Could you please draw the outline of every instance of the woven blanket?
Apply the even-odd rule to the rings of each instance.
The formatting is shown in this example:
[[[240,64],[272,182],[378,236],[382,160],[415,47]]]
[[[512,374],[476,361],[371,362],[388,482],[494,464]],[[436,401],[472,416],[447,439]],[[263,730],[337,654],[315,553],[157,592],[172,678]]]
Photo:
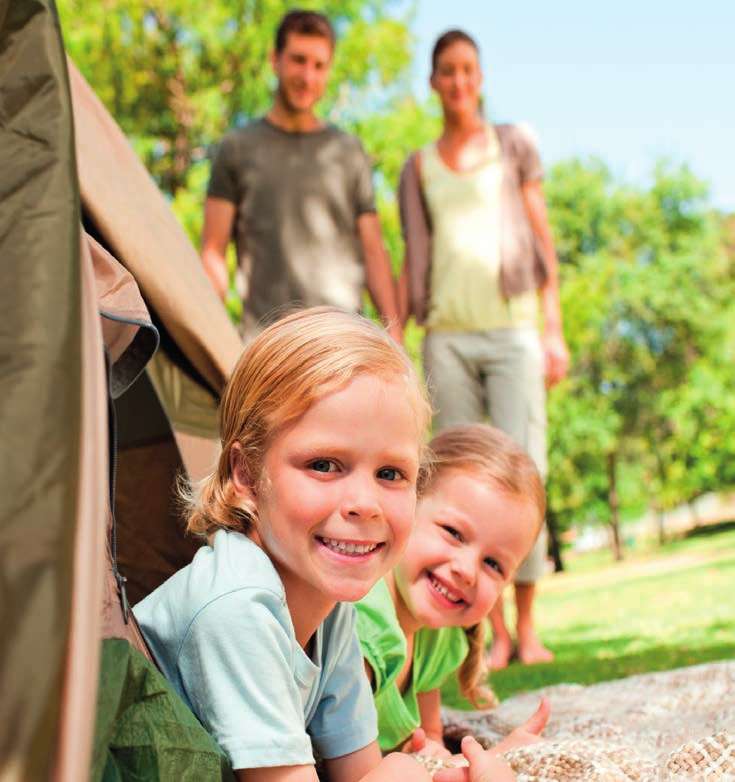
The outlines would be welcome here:
[[[587,686],[560,685],[514,696],[491,710],[470,712],[442,709],[445,738],[458,740],[469,733],[488,749],[526,720],[535,710],[542,694],[551,700],[551,717],[543,735],[546,741],[509,751],[504,756],[516,773],[519,782],[554,782],[583,780],[590,782],[677,782],[684,780],[735,780],[735,661],[702,665],[660,673],[639,675],[620,680]]]

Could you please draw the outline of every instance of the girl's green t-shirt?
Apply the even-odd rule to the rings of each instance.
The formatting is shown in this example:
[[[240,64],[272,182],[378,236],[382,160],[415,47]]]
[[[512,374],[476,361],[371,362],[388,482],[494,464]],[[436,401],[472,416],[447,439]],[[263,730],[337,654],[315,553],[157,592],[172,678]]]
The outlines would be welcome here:
[[[390,751],[405,741],[420,724],[417,693],[430,691],[439,688],[451,674],[459,668],[469,649],[466,635],[461,627],[448,627],[437,629],[424,628],[418,631],[415,638],[411,678],[405,692],[401,694],[395,681],[405,662],[407,652],[405,638],[398,622],[393,602],[385,580],[381,579],[365,597],[357,603],[357,629],[364,657],[373,669],[373,695],[378,716],[379,744],[382,751]]]

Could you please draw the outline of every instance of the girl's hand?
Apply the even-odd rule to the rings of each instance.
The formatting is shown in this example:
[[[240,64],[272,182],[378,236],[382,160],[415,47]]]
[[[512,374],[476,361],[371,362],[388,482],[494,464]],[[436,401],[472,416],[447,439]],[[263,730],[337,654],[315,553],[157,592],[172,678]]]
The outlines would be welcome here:
[[[462,753],[468,762],[469,766],[444,769],[436,773],[433,777],[434,782],[510,782],[516,780],[516,776],[510,767],[492,750],[484,750],[480,744],[471,736],[464,736],[461,745]]]
[[[531,716],[527,722],[512,732],[504,739],[496,745],[490,750],[496,754],[502,754],[514,748],[544,741],[539,735],[545,727],[549,719],[551,711],[550,701],[544,695],[535,713]]]
[[[440,742],[434,739],[428,738],[425,731],[421,728],[417,728],[414,732],[411,739],[406,743],[406,750],[410,753],[415,753],[432,758],[448,758],[452,756],[450,751]]]
[[[539,735],[546,725],[550,716],[551,709],[549,699],[543,696],[538,708],[528,721],[508,735],[505,739],[489,750],[484,750],[473,737],[467,736],[462,740],[462,753],[470,766],[445,769],[434,775],[435,782],[503,782],[516,779],[514,772],[498,756],[514,748],[542,741]]]

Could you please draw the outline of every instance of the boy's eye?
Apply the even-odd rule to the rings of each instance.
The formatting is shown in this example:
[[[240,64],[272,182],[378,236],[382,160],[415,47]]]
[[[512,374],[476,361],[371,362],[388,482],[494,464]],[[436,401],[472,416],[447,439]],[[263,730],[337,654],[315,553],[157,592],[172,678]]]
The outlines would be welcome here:
[[[327,459],[321,459],[313,461],[310,465],[311,469],[317,472],[322,472],[327,473],[332,471],[335,467],[334,463]]]
[[[397,469],[393,468],[386,467],[380,469],[377,473],[377,477],[382,480],[393,481],[397,481],[400,477],[400,473]]]

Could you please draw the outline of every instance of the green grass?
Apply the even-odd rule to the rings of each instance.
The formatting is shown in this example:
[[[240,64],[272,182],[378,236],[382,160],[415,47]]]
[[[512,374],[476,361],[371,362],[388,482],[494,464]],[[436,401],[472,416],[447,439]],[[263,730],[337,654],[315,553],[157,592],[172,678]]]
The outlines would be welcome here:
[[[569,560],[569,572],[546,577],[539,585],[535,611],[537,628],[544,642],[556,655],[552,664],[523,666],[516,662],[490,676],[491,685],[501,700],[517,693],[559,683],[593,683],[645,672],[664,670],[735,657],[735,526],[732,522],[696,530],[659,548],[647,544],[630,553],[622,563],[613,563],[609,552],[596,552]],[[448,683],[443,693],[443,703],[458,708],[472,708],[458,693],[455,682]],[[506,610],[509,627],[514,620],[512,610]],[[512,592],[508,592],[506,603],[510,609]]]

